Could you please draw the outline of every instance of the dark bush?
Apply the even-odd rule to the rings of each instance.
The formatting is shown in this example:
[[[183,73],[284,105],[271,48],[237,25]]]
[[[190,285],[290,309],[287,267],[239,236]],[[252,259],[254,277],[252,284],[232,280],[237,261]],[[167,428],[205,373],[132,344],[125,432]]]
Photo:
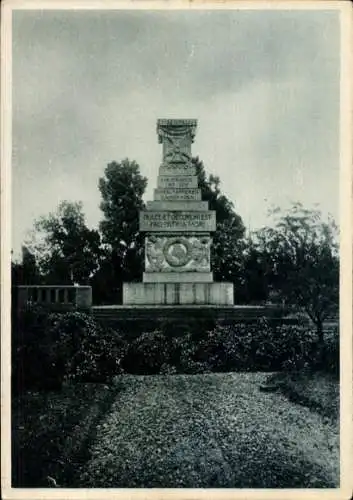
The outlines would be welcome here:
[[[340,366],[339,338],[339,337],[338,328],[330,332],[330,335],[327,335],[323,344],[317,344],[313,365],[315,369],[324,371],[332,374],[338,377],[339,376]]]
[[[65,367],[65,372],[64,376],[66,380],[72,380],[82,382],[108,382],[113,376],[122,373],[121,361],[125,353],[126,345],[119,333],[115,331],[101,326],[89,315],[78,312],[72,312],[68,313],[56,315],[51,331],[51,337],[53,342],[51,348],[55,355]]]
[[[172,342],[171,357],[172,362],[178,373],[192,374],[205,373],[210,371],[210,366],[207,359],[198,359],[197,354],[199,343],[198,336],[193,331],[182,337],[174,338]],[[208,333],[203,332],[203,337]]]
[[[184,373],[191,374],[210,372],[247,371],[295,371],[307,368],[339,374],[339,340],[338,331],[331,333],[325,344],[319,348],[316,332],[307,325],[294,324],[288,325],[273,323],[263,319],[247,324],[240,323],[228,326],[216,325],[211,318],[200,321],[186,319],[179,322],[162,322],[159,329],[144,333],[129,340],[120,333],[96,322],[91,315],[76,312],[62,314],[49,314],[42,310],[27,311],[22,322],[22,327],[13,336],[13,385],[15,392],[30,387],[59,389],[63,381],[68,380],[83,382],[109,382],[113,376],[126,372],[134,374]]]
[[[334,374],[338,376],[340,371],[340,363],[339,340],[339,336],[337,331],[336,336],[325,343],[325,350],[326,348],[325,357],[325,370]]]
[[[217,372],[236,371],[277,371],[283,369],[289,369],[293,364],[297,368],[306,365],[310,360],[314,346],[314,332],[295,325],[279,325],[271,324],[264,319],[250,324],[237,324],[230,326],[217,325],[212,331],[204,332],[198,339],[189,334],[174,343],[174,350],[172,354],[173,364],[178,370],[188,373],[188,367],[197,366],[200,370]]]
[[[207,334],[198,344],[193,358],[202,361],[207,361],[212,371],[285,371],[301,370],[307,368],[322,370],[338,373],[339,369],[339,339],[338,332],[326,340],[324,345],[320,348],[317,343],[316,331],[307,325],[294,324],[290,325],[271,323],[263,319],[250,324],[238,324],[231,326],[218,326]]]
[[[38,307],[33,307],[22,313],[19,321],[12,325],[12,389],[16,394],[30,388],[41,389],[50,389],[55,390],[61,388],[63,377],[63,366],[60,366],[60,362],[53,357],[50,347],[51,343],[50,337],[51,317],[45,309]]]
[[[192,339],[200,339],[204,337],[206,332],[211,330],[216,327],[216,322],[211,312],[209,315],[204,316],[201,318],[181,318],[177,320],[165,320],[160,322],[158,326],[158,330],[165,336],[169,338],[181,337],[185,338],[186,336],[191,335]]]
[[[22,329],[13,333],[12,368],[12,384],[14,392],[21,392],[26,389],[32,388],[41,389],[60,389],[64,381],[71,380],[82,382],[108,382],[113,376],[122,372],[121,361],[125,353],[125,343],[118,332],[99,326],[90,315],[79,312],[71,312],[60,314],[51,314],[45,311],[32,309],[25,315],[21,323]]]
[[[135,374],[159,374],[163,365],[170,365],[171,357],[172,344],[170,339],[164,335],[158,330],[157,331],[144,333],[132,341],[128,348],[122,364],[124,371]]]
[[[193,324],[189,322],[188,327],[184,333],[175,326],[173,331],[171,324],[163,332],[159,330],[149,333],[145,333],[131,342],[123,362],[123,369],[130,373],[143,374],[152,374],[172,372],[189,374],[209,372],[248,371],[267,371],[296,370],[315,365],[317,356],[317,351],[315,331],[299,325],[277,325],[262,319],[250,324],[237,324],[230,326],[218,325],[209,331],[193,329]]]

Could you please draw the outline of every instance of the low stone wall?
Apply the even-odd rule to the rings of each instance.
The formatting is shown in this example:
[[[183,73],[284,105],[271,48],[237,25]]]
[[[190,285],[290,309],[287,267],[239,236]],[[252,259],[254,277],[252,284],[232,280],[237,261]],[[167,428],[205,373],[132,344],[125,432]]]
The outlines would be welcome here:
[[[31,306],[38,305],[52,309],[65,310],[69,310],[74,308],[89,309],[92,305],[92,290],[91,286],[52,285],[33,285],[29,286],[17,286],[17,306],[18,310],[23,310]]]
[[[283,314],[283,309],[277,306],[218,306],[196,305],[162,306],[154,305],[120,305],[110,306],[93,306],[91,310],[93,317],[99,321],[108,324],[117,326],[122,325],[126,326],[136,324],[140,324],[145,331],[148,326],[151,330],[162,321],[172,321],[179,322],[191,320],[204,321],[215,321],[221,324],[232,324],[235,322],[252,322],[264,317],[274,321],[284,321]],[[298,321],[289,321],[289,323],[295,323]]]

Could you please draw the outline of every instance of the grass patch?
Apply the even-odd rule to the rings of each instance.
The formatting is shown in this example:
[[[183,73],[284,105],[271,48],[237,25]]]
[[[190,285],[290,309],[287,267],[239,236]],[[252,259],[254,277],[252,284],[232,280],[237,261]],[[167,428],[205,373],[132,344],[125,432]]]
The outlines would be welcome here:
[[[12,487],[48,487],[53,486],[52,478],[60,485],[75,481],[75,474],[87,459],[87,452],[91,440],[95,438],[96,426],[102,415],[108,411],[112,397],[115,398],[116,388],[112,395],[112,389],[102,384],[74,384],[65,386],[60,392],[29,392],[14,399],[12,406]]]
[[[300,372],[283,372],[274,374],[268,377],[263,389],[278,390],[293,402],[303,405],[319,413],[324,417],[331,418],[335,420],[339,419],[339,414],[340,396],[339,391],[340,387],[337,378],[330,374],[319,372],[302,371]]]

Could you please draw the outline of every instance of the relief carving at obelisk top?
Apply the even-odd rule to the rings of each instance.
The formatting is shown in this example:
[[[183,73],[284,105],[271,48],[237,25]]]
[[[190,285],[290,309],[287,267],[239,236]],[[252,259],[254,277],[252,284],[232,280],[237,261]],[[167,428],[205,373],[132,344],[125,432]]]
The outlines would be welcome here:
[[[196,120],[166,119],[160,119],[157,123],[157,130],[159,142],[163,144],[163,167],[178,168],[191,168],[191,146],[193,142],[196,130],[197,122]]]

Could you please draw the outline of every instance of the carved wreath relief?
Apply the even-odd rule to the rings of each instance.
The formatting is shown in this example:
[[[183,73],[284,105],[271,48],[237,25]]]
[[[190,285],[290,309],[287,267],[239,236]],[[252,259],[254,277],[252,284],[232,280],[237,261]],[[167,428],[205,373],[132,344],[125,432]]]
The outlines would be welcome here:
[[[159,124],[158,129],[159,141],[163,143],[163,160],[164,164],[190,164],[191,160],[191,144],[193,140],[195,132],[195,125],[181,124],[172,126]]]
[[[158,272],[165,271],[173,271],[177,272],[182,271],[197,271],[206,272],[210,270],[210,252],[211,238],[208,236],[190,236],[186,237],[182,236],[151,236],[146,237],[146,261],[145,263],[146,271]]]
[[[189,142],[185,137],[180,137],[166,136],[166,139],[164,143],[164,162],[173,164],[178,163],[189,163],[191,159]]]

